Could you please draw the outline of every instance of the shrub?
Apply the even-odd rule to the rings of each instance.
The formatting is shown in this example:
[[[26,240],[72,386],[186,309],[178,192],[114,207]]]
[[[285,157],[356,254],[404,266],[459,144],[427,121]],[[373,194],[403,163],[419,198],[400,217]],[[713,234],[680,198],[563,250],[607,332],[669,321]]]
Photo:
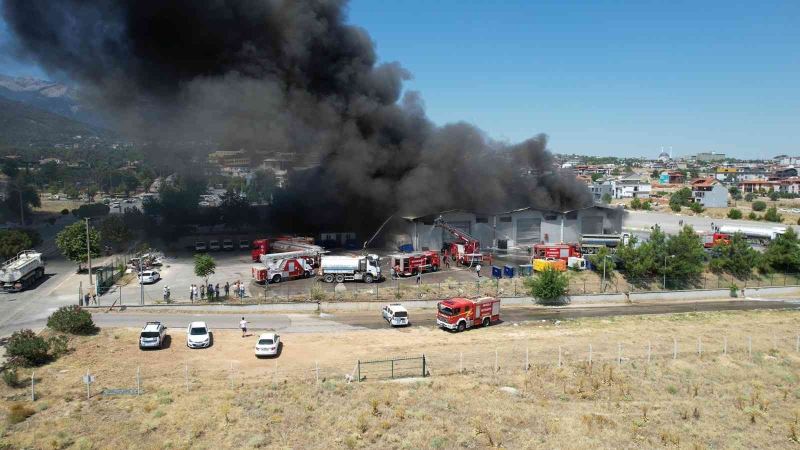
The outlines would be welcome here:
[[[76,305],[66,306],[60,308],[49,317],[47,323],[48,327],[57,331],[71,334],[84,335],[96,333],[98,329],[95,325],[89,312]]]
[[[18,386],[19,382],[17,372],[14,368],[8,368],[3,372],[2,376],[3,380],[7,386],[14,388]]]
[[[29,329],[14,332],[7,343],[6,350],[8,356],[11,364],[15,366],[35,366],[45,363],[50,360],[49,347],[45,339],[39,336]]]
[[[670,203],[670,207],[673,212],[679,212],[681,211],[681,207],[679,204],[675,203]]]
[[[748,193],[744,196],[744,200],[748,202],[752,202],[754,200],[755,196],[753,193]]]
[[[759,220],[759,218],[754,212],[750,212],[748,215],[748,219],[751,220]]]
[[[700,213],[704,211],[704,209],[702,205],[698,202],[692,202],[690,206],[690,210],[696,213]]]
[[[537,303],[544,305],[561,305],[565,303],[564,296],[566,294],[569,282],[568,276],[564,273],[558,271],[552,267],[548,267],[538,275],[534,277],[529,277],[524,280],[524,285],[529,289],[532,296],[536,298]]]
[[[778,213],[776,208],[774,207],[770,207],[765,213],[763,217],[764,220],[771,222],[782,222],[783,218],[781,214]]]
[[[35,413],[33,409],[20,403],[15,403],[10,406],[8,411],[7,420],[9,424],[16,424],[20,423],[24,421]]]
[[[741,219],[743,216],[741,211],[737,209],[733,208],[734,209],[729,210],[727,216],[730,219],[735,219],[733,220]]]
[[[641,201],[639,198],[635,198],[631,201],[630,205],[631,209],[637,210],[641,209],[642,205]]]
[[[763,201],[754,201],[751,206],[753,211],[759,211],[757,212],[764,211],[766,208],[766,203]]]
[[[68,340],[66,336],[62,335],[52,336],[46,340],[49,347],[49,353],[53,358],[57,358],[67,353],[68,351]]]
[[[60,213],[62,214],[60,215],[69,215],[70,213],[69,209],[65,208],[63,209],[62,209]]]

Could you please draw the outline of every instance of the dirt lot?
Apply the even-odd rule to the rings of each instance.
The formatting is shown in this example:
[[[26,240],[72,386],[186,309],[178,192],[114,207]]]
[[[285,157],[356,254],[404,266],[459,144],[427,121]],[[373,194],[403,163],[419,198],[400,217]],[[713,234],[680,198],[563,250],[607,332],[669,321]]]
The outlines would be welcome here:
[[[672,315],[509,325],[454,334],[428,328],[340,333],[287,335],[279,358],[258,360],[251,356],[253,337],[243,338],[236,332],[218,332],[212,349],[188,351],[179,332],[173,332],[173,345],[163,351],[141,352],[135,346],[135,330],[104,330],[97,336],[73,339],[74,352],[36,371],[37,401],[26,401],[27,389],[2,387],[1,410],[29,408],[30,417],[16,424],[7,421],[2,443],[14,448],[228,448],[483,448],[554,448],[680,447],[685,448],[785,448],[797,445],[800,416],[800,357],[795,348],[799,312],[749,312]],[[431,377],[403,383],[381,381],[371,374],[361,383],[345,383],[343,373],[353,371],[356,360],[419,354],[425,352]],[[101,388],[133,388],[137,366],[141,368],[144,393],[140,396],[99,396]],[[79,378],[88,370],[97,376],[90,401]],[[677,358],[673,360],[674,338],[678,344]],[[322,369],[317,381],[315,360]],[[587,364],[590,343],[593,364]],[[563,366],[557,367],[560,347]],[[190,364],[187,391],[186,361]],[[525,372],[526,353],[531,366]],[[31,375],[25,368],[19,378]]]

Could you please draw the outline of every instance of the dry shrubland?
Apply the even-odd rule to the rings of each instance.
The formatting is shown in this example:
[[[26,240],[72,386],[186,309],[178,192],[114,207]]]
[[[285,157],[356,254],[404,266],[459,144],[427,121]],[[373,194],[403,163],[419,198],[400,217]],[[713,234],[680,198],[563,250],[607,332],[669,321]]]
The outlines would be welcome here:
[[[340,376],[272,378],[255,368],[243,367],[241,375],[232,380],[223,371],[202,373],[187,392],[178,369],[148,378],[143,396],[85,397],[85,387],[74,381],[82,364],[124,366],[138,363],[106,343],[116,341],[113,330],[73,341],[75,351],[41,370],[37,402],[25,401],[26,389],[3,386],[2,410],[8,415],[1,442],[9,448],[305,448],[660,448],[784,448],[798,445],[800,426],[800,357],[788,332],[797,326],[797,311],[723,313],[576,321],[564,324],[504,326],[441,338],[476,340],[491,338],[494,345],[527,334],[546,339],[528,340],[532,354],[544,354],[540,348],[573,341],[614,342],[647,332],[654,339],[674,335],[707,335],[703,356],[689,350],[674,361],[671,354],[656,353],[649,364],[641,353],[620,362],[601,353],[591,365],[582,357],[564,355],[564,364],[533,358],[528,371],[502,362],[496,372],[493,366],[494,350],[487,365],[468,365],[464,374],[444,375],[439,358],[431,357],[432,377],[391,382],[373,380],[349,384]],[[752,355],[731,343],[727,355],[711,344],[713,336],[724,332],[731,342],[741,342],[740,328],[756,341]],[[434,339],[436,330],[422,330]],[[373,330],[371,336],[392,336]],[[321,335],[308,336],[316,343]],[[330,342],[340,336],[328,334]],[[299,336],[294,345],[303,345]]]

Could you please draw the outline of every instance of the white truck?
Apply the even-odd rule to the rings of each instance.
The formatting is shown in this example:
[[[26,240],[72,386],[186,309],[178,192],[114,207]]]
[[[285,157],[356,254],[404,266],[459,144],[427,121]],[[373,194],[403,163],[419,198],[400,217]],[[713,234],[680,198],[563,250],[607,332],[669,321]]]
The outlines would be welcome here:
[[[42,259],[42,254],[33,250],[26,250],[21,252],[15,257],[7,261],[0,266],[0,281],[3,291],[8,292],[19,292],[29,287],[44,276],[44,262]]]
[[[719,227],[717,232],[723,234],[732,235],[738,233],[743,234],[748,241],[755,242],[764,245],[768,244],[769,242],[786,233],[786,227],[759,227],[732,225],[723,225]]]
[[[370,255],[358,257],[342,256],[322,256],[320,265],[319,274],[323,281],[330,283],[335,282],[340,283],[346,281],[363,281],[366,283],[370,283],[381,280],[382,278],[378,255],[370,254]]]

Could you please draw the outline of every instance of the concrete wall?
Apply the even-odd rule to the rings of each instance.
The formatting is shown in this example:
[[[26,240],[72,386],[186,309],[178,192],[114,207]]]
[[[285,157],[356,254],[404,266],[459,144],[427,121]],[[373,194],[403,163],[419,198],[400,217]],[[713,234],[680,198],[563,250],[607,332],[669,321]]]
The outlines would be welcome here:
[[[703,197],[700,198],[701,204],[705,207],[722,208],[728,206],[728,191],[722,184],[715,184],[711,191],[705,191]]]

